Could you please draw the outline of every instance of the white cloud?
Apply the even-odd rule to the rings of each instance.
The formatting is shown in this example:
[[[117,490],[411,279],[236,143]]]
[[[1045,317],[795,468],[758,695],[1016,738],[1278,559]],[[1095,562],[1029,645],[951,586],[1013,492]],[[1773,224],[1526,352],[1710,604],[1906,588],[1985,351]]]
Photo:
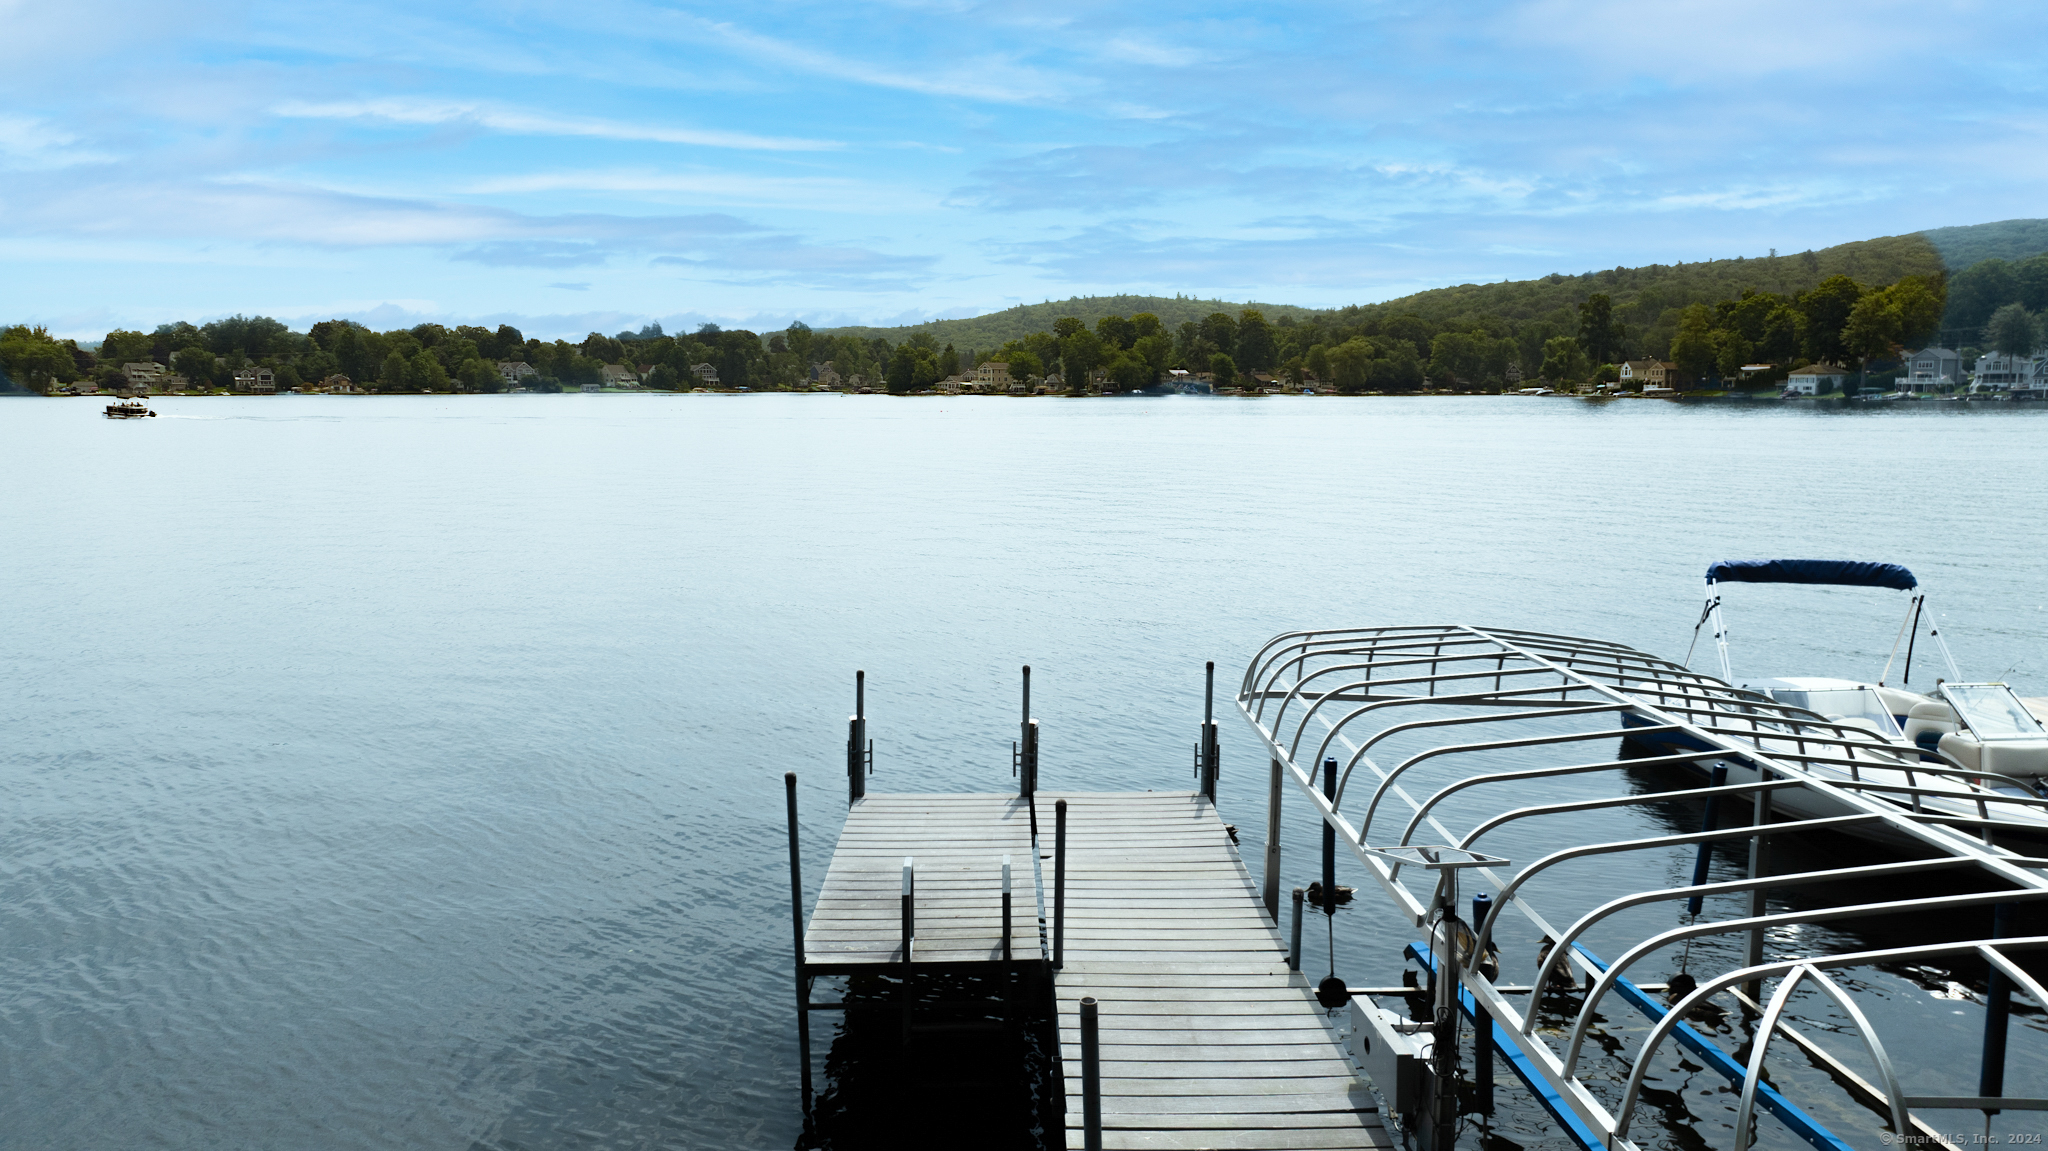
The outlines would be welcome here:
[[[667,195],[725,204],[788,207],[837,212],[899,212],[906,209],[938,207],[938,199],[917,188],[880,186],[841,177],[764,177],[722,172],[684,172],[643,169],[602,169],[594,170],[562,170],[485,178],[459,187],[461,194],[486,196],[567,191]]]
[[[506,134],[583,137],[628,141],[644,141],[734,149],[770,151],[822,151],[842,147],[838,142],[631,123],[609,119],[566,117],[481,103],[406,97],[323,102],[288,101],[271,109],[275,115],[291,118],[376,121],[410,125],[466,124]]]
[[[55,168],[84,163],[106,162],[113,157],[100,151],[74,147],[80,138],[41,119],[0,114],[0,166],[18,169]]]

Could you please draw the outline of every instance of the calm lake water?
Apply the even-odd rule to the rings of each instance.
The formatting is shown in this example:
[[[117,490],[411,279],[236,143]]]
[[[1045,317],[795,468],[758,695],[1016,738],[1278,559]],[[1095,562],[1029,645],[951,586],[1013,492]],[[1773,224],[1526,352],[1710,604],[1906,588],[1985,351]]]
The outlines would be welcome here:
[[[1500,398],[1019,401],[862,396],[568,396],[159,398],[157,420],[107,422],[91,400],[0,402],[0,449],[11,487],[0,513],[0,797],[0,1145],[29,1148],[789,1148],[800,1136],[781,773],[800,773],[806,875],[815,894],[844,810],[843,744],[854,668],[866,668],[878,790],[1006,790],[1020,663],[1032,664],[1047,788],[1186,788],[1206,658],[1228,685],[1274,632],[1312,625],[1459,621],[1589,634],[1683,657],[1712,559],[1784,555],[1893,560],[1920,575],[1964,673],[2048,695],[2048,563],[2039,493],[2048,489],[2048,417],[2031,410],[1912,406],[1870,412]],[[1742,586],[1727,595],[1738,672],[1876,675],[1903,609],[1894,592]],[[1939,1066],[1910,1093],[1973,1092],[1976,1009],[1938,997],[1929,981],[1872,976]],[[1260,859],[1265,768],[1245,725],[1225,709],[1221,805]],[[1404,929],[1364,906],[1339,917],[1337,966],[1356,982],[1398,981]],[[2008,1092],[2045,1093],[2039,1015],[2017,1025]],[[1562,1147],[1525,1104],[1511,1104],[1493,1146]],[[1311,878],[1317,830],[1293,808],[1286,847],[1291,884]],[[1688,1119],[1683,1090],[1665,1110],[1667,1146],[1686,1146]],[[1677,813],[1608,816],[1623,830]]]

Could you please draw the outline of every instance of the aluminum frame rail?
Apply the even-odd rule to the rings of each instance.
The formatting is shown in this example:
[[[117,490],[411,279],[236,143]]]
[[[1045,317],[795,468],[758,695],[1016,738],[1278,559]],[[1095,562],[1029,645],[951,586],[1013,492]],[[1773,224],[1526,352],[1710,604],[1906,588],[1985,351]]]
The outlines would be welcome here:
[[[1527,986],[1539,987],[1576,965],[1590,985],[1566,1038],[1538,1029],[1538,995],[1519,1007],[1509,986],[1471,970],[1461,977],[1475,1004],[1527,1050],[1522,1061],[1607,1148],[1636,1148],[1628,1136],[1646,1074],[1662,1042],[1674,1036],[1741,1087],[1743,1116],[1761,1103],[1817,1148],[1845,1146],[1761,1080],[1761,1057],[1793,988],[1804,982],[1840,1004],[1880,1071],[1883,1090],[1865,1085],[1868,1100],[1900,1135],[1912,1129],[1911,1107],[2048,1110],[2048,1101],[2003,1097],[2003,1027],[1994,1077],[1987,1040],[1985,1090],[1964,1098],[1904,1095],[1888,1052],[1849,992],[1823,972],[1948,955],[1973,955],[2046,1008],[2048,995],[2010,956],[2048,947],[2048,936],[2008,937],[1765,959],[1766,930],[1900,913],[2007,906],[2048,899],[2048,862],[1997,845],[1993,833],[2048,830],[2048,803],[2019,781],[1914,757],[1866,732],[1610,641],[1454,624],[1297,631],[1268,640],[1247,666],[1236,702],[1273,760],[1268,831],[1276,831],[1282,779],[1287,779],[1415,926],[1454,930],[1458,912],[1450,887],[1386,851],[1426,845],[1472,851],[1503,826],[1526,818],[1703,798],[1710,812],[1704,831],[1568,846],[1527,864],[1474,868],[1499,891],[1470,945],[1479,956],[1509,908],[1553,942]],[[1521,894],[1533,880],[1568,860],[1691,845],[1703,854],[1692,885],[1665,887],[1659,868],[1634,868],[1651,881],[1558,927]],[[1660,765],[1688,765],[1712,772],[1707,787],[1491,809],[1461,833],[1445,824],[1446,801],[1460,796],[1459,811],[1510,784]],[[1938,871],[1962,872],[1999,890],[1767,913],[1765,890]],[[1625,977],[1636,961],[1698,936],[1747,935],[1747,961],[1730,971],[1702,972],[1697,988],[1664,1013]],[[1629,907],[1748,892],[1748,915],[1690,922],[1644,937],[1609,965],[1577,943],[1588,931]],[[1655,1023],[1635,1053],[1619,1100],[1603,1100],[1579,1069],[1602,998],[1617,987]],[[1768,872],[1765,840],[1821,829],[1846,831],[1902,845],[1913,859],[1782,874]],[[1754,1002],[1769,979],[1781,981],[1746,1069],[1683,1021],[1697,1005],[1741,985]],[[1704,854],[1713,844],[1746,839],[1752,848],[1747,879],[1707,883]],[[1372,754],[1395,736],[1436,738],[1435,745],[1384,764]],[[1715,803],[1748,799],[1753,814],[1745,827],[1712,827]],[[1463,765],[1501,751],[1542,764],[1505,770]],[[1663,754],[1616,758],[1613,745],[1625,738],[1653,742]],[[1267,853],[1269,908],[1278,877],[1277,834]],[[1806,813],[1769,823],[1769,809]],[[1735,1134],[1737,1151],[1748,1141],[1746,1120]],[[1754,777],[1726,783],[1729,768]]]

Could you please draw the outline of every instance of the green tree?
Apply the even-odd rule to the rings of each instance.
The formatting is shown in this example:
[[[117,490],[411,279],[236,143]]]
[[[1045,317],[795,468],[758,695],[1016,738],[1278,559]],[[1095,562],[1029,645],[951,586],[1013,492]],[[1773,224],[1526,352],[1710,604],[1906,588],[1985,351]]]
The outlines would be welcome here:
[[[1230,355],[1219,351],[1211,356],[1209,367],[1213,378],[1213,387],[1218,389],[1233,386],[1237,383],[1237,367]]]
[[[1141,312],[1132,316],[1130,321],[1133,328],[1133,347],[1137,340],[1155,337],[1166,337],[1169,341],[1169,348],[1171,343],[1171,334],[1167,332],[1160,318],[1155,313]]]
[[[17,325],[0,332],[0,373],[17,385],[32,391],[49,391],[78,378],[77,364],[69,349],[50,336],[46,328]]]
[[[1096,333],[1108,351],[1128,350],[1133,346],[1139,335],[1135,324],[1130,320],[1118,315],[1105,315],[1096,322]]]
[[[1344,394],[1354,394],[1366,390],[1372,382],[1372,368],[1376,350],[1370,341],[1362,337],[1354,337],[1327,351],[1321,344],[1312,349],[1309,359],[1312,364],[1320,357],[1323,367],[1317,373],[1318,379],[1332,383]]]
[[[1060,359],[1062,372],[1070,391],[1077,392],[1085,386],[1090,371],[1106,363],[1115,349],[1094,332],[1083,326],[1075,329],[1060,340]]]
[[[1604,293],[1596,293],[1589,296],[1578,308],[1578,339],[1580,347],[1593,362],[1603,363],[1613,359],[1619,343],[1611,297]]]
[[[172,366],[177,373],[184,376],[192,387],[202,389],[216,386],[220,372],[219,359],[211,352],[202,347],[194,345],[177,352],[173,358]]]
[[[117,329],[109,332],[103,341],[99,353],[100,361],[117,367],[130,362],[143,362],[152,359],[151,338],[143,332]]]
[[[1332,367],[1328,350],[1325,345],[1319,343],[1312,346],[1305,357],[1305,367],[1318,381],[1333,382]]]
[[[2000,355],[2019,357],[2031,356],[2040,346],[2040,331],[2035,318],[2020,303],[2010,303],[1996,309],[1989,317],[1984,329],[1986,344]]]
[[[460,367],[458,375],[464,390],[479,393],[494,393],[500,391],[504,381],[494,364],[479,357],[465,361]]]
[[[1751,362],[1752,346],[1739,332],[1725,329],[1712,331],[1710,338],[1714,351],[1714,365],[1718,375],[1723,380],[1737,379],[1743,366]]]
[[[395,349],[390,352],[381,365],[377,381],[381,392],[397,392],[403,390],[406,384],[407,364],[406,357],[399,351]]]
[[[952,344],[947,343],[939,355],[937,361],[937,370],[940,379],[949,378],[961,373],[960,356]]]
[[[1718,350],[1713,337],[1712,312],[1705,304],[1693,304],[1684,309],[1670,349],[1670,357],[1684,376],[1693,379],[1703,378],[1714,369]]]
[[[1233,358],[1246,369],[1252,371],[1270,369],[1277,361],[1277,349],[1272,329],[1261,313],[1254,308],[1242,309],[1236,327]]]
[[[1235,351],[1237,322],[1226,313],[1219,312],[1211,314],[1200,323],[1199,336],[1212,347],[1213,351],[1228,355]]]
[[[1058,340],[1064,340],[1077,333],[1087,329],[1086,323],[1078,318],[1069,316],[1058,319],[1053,324],[1052,333]]]
[[[1865,292],[1862,286],[1845,275],[1837,274],[1826,278],[1813,288],[1797,297],[1797,305],[1807,319],[1805,353],[1813,360],[1836,364],[1848,356],[1843,334],[1851,313]]]
[[[1106,368],[1110,383],[1115,390],[1127,392],[1149,388],[1157,383],[1157,378],[1145,358],[1134,351],[1118,351],[1108,361]],[[1080,393],[1070,380],[1070,392]]]
[[[1558,336],[1548,339],[1543,346],[1543,357],[1539,371],[1542,378],[1557,383],[1576,382],[1584,378],[1586,367],[1586,357],[1576,338],[1572,336]]]

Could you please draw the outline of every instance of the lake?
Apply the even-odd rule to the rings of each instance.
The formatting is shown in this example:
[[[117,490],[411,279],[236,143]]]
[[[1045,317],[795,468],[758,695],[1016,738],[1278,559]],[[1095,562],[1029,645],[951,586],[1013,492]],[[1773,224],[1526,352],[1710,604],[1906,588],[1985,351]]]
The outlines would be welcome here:
[[[1009,789],[1019,665],[1031,663],[1046,788],[1187,788],[1206,659],[1230,688],[1266,637],[1303,626],[1463,621],[1597,636],[1684,657],[1713,559],[1780,555],[1892,560],[1918,574],[1964,674],[2047,695],[2048,565],[2038,495],[2048,483],[2048,418],[2019,405],[1907,405],[1871,411],[1521,398],[1011,399],[607,394],[542,396],[156,398],[156,420],[107,422],[93,400],[0,402],[0,449],[12,487],[0,516],[0,657],[11,686],[0,703],[0,1144],[25,1148],[791,1147],[800,1136],[781,773],[800,773],[806,877],[814,895],[844,811],[843,749],[855,668],[866,669],[878,791]],[[1897,592],[1742,585],[1725,596],[1737,672],[1876,675],[1904,610]],[[1221,805],[1258,872],[1266,769],[1247,726],[1223,704]],[[1402,935],[1364,908],[1339,918],[1338,965],[1355,982],[1398,981]],[[2016,1021],[2010,1093],[2041,1081],[2039,1015]],[[1317,831],[1292,807],[1288,882],[1311,879]],[[1897,979],[1898,1013],[1946,1027],[1948,1001]],[[1562,1147],[1523,1106],[1500,1129],[1521,1146]]]

